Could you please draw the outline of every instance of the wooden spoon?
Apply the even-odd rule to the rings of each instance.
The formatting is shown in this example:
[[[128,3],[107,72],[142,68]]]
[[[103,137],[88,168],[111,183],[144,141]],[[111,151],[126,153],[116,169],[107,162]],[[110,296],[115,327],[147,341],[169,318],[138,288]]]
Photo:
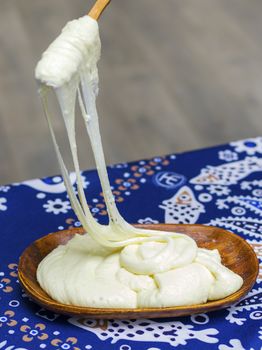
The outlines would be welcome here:
[[[242,288],[226,298],[201,304],[187,306],[156,308],[139,308],[134,309],[116,308],[100,308],[84,307],[62,304],[52,299],[39,285],[36,278],[36,272],[38,265],[43,258],[59,245],[64,245],[76,234],[84,234],[83,228],[78,228],[52,233],[39,239],[30,245],[23,253],[20,258],[18,269],[18,274],[21,285],[30,297],[37,303],[43,307],[57,313],[79,316],[98,319],[122,319],[175,317],[208,312],[226,307],[238,301],[250,290],[255,282],[258,271],[258,260],[251,246],[242,238],[228,231],[215,227],[200,225],[184,225],[158,224],[156,225],[134,225],[137,227],[165,231],[181,232],[195,239],[199,247],[210,249],[218,249],[221,255],[223,264],[243,278],[244,282]]]
[[[93,19],[98,20],[102,13],[106,7],[110,2],[112,0],[97,0],[96,2],[90,11],[89,10],[88,16],[92,17]]]

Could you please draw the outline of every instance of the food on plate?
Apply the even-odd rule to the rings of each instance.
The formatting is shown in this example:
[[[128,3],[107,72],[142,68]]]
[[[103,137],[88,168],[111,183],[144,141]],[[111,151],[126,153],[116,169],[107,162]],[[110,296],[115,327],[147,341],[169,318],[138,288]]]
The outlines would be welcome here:
[[[223,265],[218,250],[210,250],[199,248],[193,239],[184,234],[135,228],[124,220],[117,209],[108,177],[99,128],[96,106],[96,97],[98,93],[98,76],[97,63],[99,59],[101,46],[97,21],[88,16],[84,16],[67,24],[57,38],[43,54],[36,68],[35,76],[39,83],[39,90],[50,129],[53,142],[72,207],[87,233],[83,235],[76,235],[65,245],[60,245],[43,259],[37,268],[37,279],[42,288],[54,299],[62,303],[88,307],[117,308],[165,307],[197,304],[226,297],[239,289],[243,283],[242,278]],[[82,181],[77,153],[77,139],[75,131],[75,103],[80,105],[81,112],[91,143],[109,217],[109,225],[101,225],[93,217],[87,204]],[[57,97],[67,132],[77,180],[77,196],[69,178],[69,174],[59,149],[48,108],[48,94],[50,90],[54,91]]]

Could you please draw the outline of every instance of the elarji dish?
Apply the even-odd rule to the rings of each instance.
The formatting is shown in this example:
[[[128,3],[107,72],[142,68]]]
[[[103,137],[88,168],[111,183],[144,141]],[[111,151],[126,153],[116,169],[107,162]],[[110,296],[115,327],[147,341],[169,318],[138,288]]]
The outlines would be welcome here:
[[[223,229],[210,226],[196,225],[155,224],[157,225],[136,225],[136,227],[150,229],[183,233],[193,238],[199,247],[210,249],[218,249],[224,265],[242,277],[244,282],[242,286],[238,291],[223,299],[218,300],[196,305],[175,307],[127,309],[121,308],[99,308],[81,307],[59,303],[52,299],[46,293],[39,285],[36,278],[36,272],[38,265],[43,258],[59,245],[65,244],[75,235],[84,233],[83,228],[78,228],[52,233],[41,238],[32,243],[23,253],[20,258],[18,270],[19,278],[21,284],[29,296],[37,303],[47,309],[54,312],[73,316],[74,315],[98,319],[109,319],[113,318],[118,319],[175,317],[207,312],[224,308],[239,301],[252,287],[255,282],[258,272],[258,260],[251,246],[243,239],[237,235]]]
[[[47,120],[58,161],[72,208],[83,226],[82,230],[61,231],[43,237],[27,248],[21,257],[19,267],[19,278],[26,291],[37,303],[55,312],[98,318],[124,318],[177,316],[214,310],[224,307],[237,301],[250,289],[255,281],[258,267],[257,260],[254,253],[248,244],[238,236],[224,230],[200,225],[154,225],[132,226],[121,215],[117,207],[108,176],[99,127],[99,120],[96,108],[96,100],[98,93],[98,69],[97,64],[100,57],[101,44],[97,19],[110,0],[97,0],[96,4],[89,14],[67,23],[61,33],[45,51],[37,65],[35,75],[39,85],[39,92]],[[78,104],[91,145],[108,215],[109,221],[107,225],[102,225],[94,218],[88,205],[81,175],[77,149],[76,120],[76,104]],[[53,125],[53,116],[49,108],[49,93],[55,93],[58,102],[68,138],[76,179],[76,188],[72,185],[69,173],[60,150]]]

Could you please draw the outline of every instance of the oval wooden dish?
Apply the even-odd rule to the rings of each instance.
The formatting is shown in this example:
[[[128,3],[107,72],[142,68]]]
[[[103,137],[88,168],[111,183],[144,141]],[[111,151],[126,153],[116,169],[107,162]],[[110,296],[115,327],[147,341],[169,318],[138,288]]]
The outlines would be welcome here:
[[[36,275],[37,266],[44,257],[60,244],[64,244],[76,234],[84,234],[83,229],[79,228],[61,231],[50,234],[39,239],[30,245],[23,253],[20,258],[18,270],[20,283],[30,297],[41,306],[54,312],[69,315],[76,315],[90,318],[101,319],[155,318],[184,316],[198,313],[202,313],[224,308],[236,302],[244,296],[252,287],[255,282],[258,272],[258,260],[251,246],[242,238],[228,231],[219,228],[201,225],[186,225],[158,224],[156,225],[137,225],[135,226],[151,229],[167,231],[172,231],[184,233],[195,239],[199,247],[210,249],[218,249],[221,255],[223,264],[238,274],[242,276],[244,283],[240,290],[229,296],[223,299],[218,300],[196,305],[175,307],[129,309],[119,308],[101,308],[81,307],[63,304],[56,301],[47,295],[37,282]]]

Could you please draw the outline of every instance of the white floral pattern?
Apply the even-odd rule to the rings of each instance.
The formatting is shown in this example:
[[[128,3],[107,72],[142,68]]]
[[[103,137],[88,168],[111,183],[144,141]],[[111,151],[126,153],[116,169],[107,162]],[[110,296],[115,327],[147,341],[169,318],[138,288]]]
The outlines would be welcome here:
[[[3,197],[1,197],[0,200],[0,211],[6,211],[7,210],[7,206],[5,204],[7,201],[7,199]]]
[[[57,198],[54,200],[49,200],[42,206],[44,207],[46,212],[48,213],[52,213],[56,215],[61,214],[61,213],[65,214],[71,209],[70,202],[66,200],[67,201],[62,201],[61,198]]]
[[[246,350],[248,349],[244,349],[242,345],[240,340],[238,339],[231,339],[229,342],[229,346],[225,344],[223,344],[219,345],[218,349],[221,350]]]
[[[232,151],[228,149],[221,151],[218,152],[218,155],[219,159],[223,160],[227,162],[230,162],[238,160],[238,155],[237,153]]]
[[[218,196],[228,195],[231,191],[227,186],[217,185],[211,185],[206,189],[212,194],[216,194]]]
[[[235,304],[230,306],[227,308],[228,314],[225,319],[230,322],[228,323],[235,324],[241,326],[245,323],[247,322],[247,317],[244,317],[246,311],[249,311],[248,317],[254,320],[256,320],[260,322],[262,319],[261,303],[262,301],[262,288],[257,288],[259,289],[254,289],[248,293],[248,295],[244,297],[241,301]]]
[[[258,137],[256,138],[252,138],[238,141],[232,142],[229,144],[234,147],[236,152],[240,153],[244,152],[248,155],[253,156],[251,155],[255,155],[255,153],[259,153],[262,154],[262,137]]]
[[[246,209],[259,215],[260,216],[262,216],[262,198],[253,197],[249,196],[231,196],[218,200],[217,201],[217,205],[219,209],[227,209],[231,207],[231,209],[240,207]]]
[[[81,174],[82,184],[84,189],[86,189],[90,184],[90,183],[83,174],[82,176]]]
[[[244,181],[240,183],[241,189],[244,190],[250,190],[254,187],[261,187],[262,189],[262,180],[255,180],[251,181]]]
[[[9,191],[11,187],[9,186],[0,186],[0,192],[5,192],[5,193]]]
[[[143,224],[156,224],[160,222],[157,220],[155,220],[149,217],[147,217],[143,219],[139,219],[138,222],[138,223]]]

